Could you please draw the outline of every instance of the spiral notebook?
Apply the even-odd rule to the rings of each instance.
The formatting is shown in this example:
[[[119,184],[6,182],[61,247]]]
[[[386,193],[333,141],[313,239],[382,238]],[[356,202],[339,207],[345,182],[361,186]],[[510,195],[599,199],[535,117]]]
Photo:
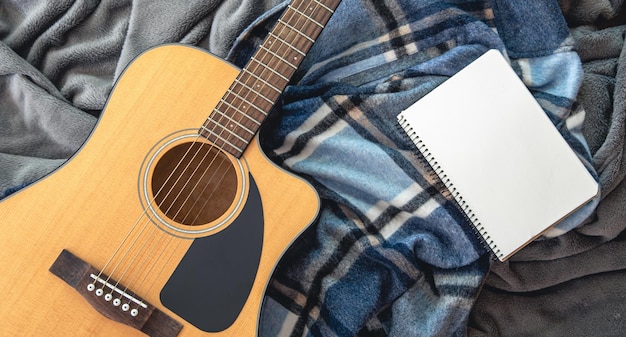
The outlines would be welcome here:
[[[450,191],[477,231],[499,260],[504,261],[548,229],[586,203],[598,193],[598,185],[498,50],[490,50],[397,116],[399,123]]]

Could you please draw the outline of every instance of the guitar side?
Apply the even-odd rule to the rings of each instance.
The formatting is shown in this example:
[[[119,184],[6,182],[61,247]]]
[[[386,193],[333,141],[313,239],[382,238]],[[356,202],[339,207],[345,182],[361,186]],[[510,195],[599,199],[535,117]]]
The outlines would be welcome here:
[[[4,294],[0,306],[0,316],[4,318],[0,328],[1,336],[58,336],[81,335],[104,336],[142,336],[141,332],[108,319],[99,314],[75,291],[48,270],[63,249],[68,249],[97,268],[102,268],[134,222],[143,212],[138,191],[138,174],[146,155],[163,137],[177,130],[199,127],[239,73],[238,69],[211,55],[195,48],[178,45],[167,45],[147,51],[129,66],[116,85],[98,125],[84,147],[65,165],[47,177],[0,203],[0,290]],[[251,291],[239,316],[227,330],[213,333],[204,332],[191,325],[161,304],[159,293],[193,241],[189,239],[175,239],[180,242],[167,251],[169,258],[158,275],[149,280],[154,284],[147,293],[137,293],[144,299],[184,325],[179,336],[252,336],[256,334],[262,297],[276,263],[288,246],[315,218],[319,205],[318,196],[308,183],[278,168],[264,156],[256,139],[247,148],[242,157],[258,187],[263,206],[263,245],[258,268]],[[150,262],[152,257],[147,253],[143,258]]]

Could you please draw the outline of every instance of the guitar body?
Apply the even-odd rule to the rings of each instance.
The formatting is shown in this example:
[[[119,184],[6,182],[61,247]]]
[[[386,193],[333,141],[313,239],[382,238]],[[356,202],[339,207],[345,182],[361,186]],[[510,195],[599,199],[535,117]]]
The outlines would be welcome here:
[[[104,317],[74,288],[49,270],[63,249],[71,252],[99,270],[116,272],[109,281],[104,275],[97,275],[104,282],[93,282],[97,287],[116,278],[134,293],[183,326],[178,336],[255,336],[263,295],[276,263],[289,245],[315,218],[319,205],[318,196],[306,182],[276,167],[261,153],[256,137],[239,159],[218,151],[205,138],[197,139],[197,129],[240,72],[237,68],[199,49],[178,45],[166,45],[147,51],[130,65],[116,85],[98,125],[82,149],[66,164],[47,177],[0,203],[0,318],[0,336],[144,336],[146,332]],[[162,163],[183,156],[172,148],[189,152],[196,143],[205,149],[201,154],[221,161],[221,165],[232,166],[224,181],[234,182],[217,214],[188,217],[188,213],[197,213],[213,208],[211,202],[222,190],[191,197],[200,200],[201,204],[184,210],[186,217],[161,206],[179,207],[176,202],[159,196],[164,189],[171,190],[167,182],[171,177],[161,172],[183,161],[175,159],[173,164]],[[223,290],[210,290],[241,301],[241,307],[231,321],[213,330],[210,315],[195,307],[190,314],[179,309],[181,302],[165,306],[162,302],[175,301],[180,292],[191,298],[196,292],[206,294],[203,284],[213,287],[214,278],[229,280],[229,274],[242,266],[218,262],[227,255],[256,250],[248,260],[252,261],[251,279]],[[246,225],[255,226],[249,233],[260,233],[258,248],[250,248],[240,234],[232,234],[224,245],[231,248],[230,252],[216,253],[214,243],[227,236],[245,212],[250,220],[239,221],[239,233],[247,233]],[[263,210],[248,210],[245,205],[252,196]],[[184,260],[187,269],[198,275],[186,285],[188,271],[179,271]],[[207,270],[205,263],[221,266],[222,270]],[[211,299],[201,298],[196,305],[201,307]],[[204,161],[191,162],[204,171]],[[116,296],[120,294],[111,287],[102,287]],[[241,287],[244,294],[229,294]],[[132,294],[121,298],[130,302]],[[194,246],[194,257],[187,256]],[[198,255],[201,262],[194,264]]]

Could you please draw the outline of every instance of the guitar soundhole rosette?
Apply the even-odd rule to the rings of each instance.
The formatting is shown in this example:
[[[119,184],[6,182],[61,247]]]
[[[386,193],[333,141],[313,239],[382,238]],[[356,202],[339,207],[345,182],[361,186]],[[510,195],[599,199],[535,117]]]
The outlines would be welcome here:
[[[246,179],[248,169],[244,162],[223,151],[207,140],[197,134],[185,130],[167,137],[153,147],[142,165],[139,178],[139,192],[143,208],[154,224],[172,235],[192,238],[206,236],[220,229],[237,215],[244,203],[248,187]]]

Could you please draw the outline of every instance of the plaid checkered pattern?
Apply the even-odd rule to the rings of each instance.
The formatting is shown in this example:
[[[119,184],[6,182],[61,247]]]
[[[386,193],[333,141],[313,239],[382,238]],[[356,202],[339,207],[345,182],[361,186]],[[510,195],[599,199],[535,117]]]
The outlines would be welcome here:
[[[396,115],[489,49],[498,49],[510,56],[511,64],[584,163],[591,169],[589,152],[580,130],[585,112],[573,101],[581,81],[581,66],[555,1],[462,1],[344,0],[283,95],[283,101],[261,133],[263,145],[270,157],[280,165],[308,179],[320,193],[322,205],[319,219],[286,253],[270,283],[263,313],[262,336],[464,336],[467,317],[491,262],[488,254],[470,224],[441,183],[397,125]],[[235,62],[243,62],[273,21],[270,17],[243,36],[232,53]],[[579,225],[596,206],[592,202],[547,235],[559,235]],[[463,140],[459,139],[459,151],[463,151]]]

